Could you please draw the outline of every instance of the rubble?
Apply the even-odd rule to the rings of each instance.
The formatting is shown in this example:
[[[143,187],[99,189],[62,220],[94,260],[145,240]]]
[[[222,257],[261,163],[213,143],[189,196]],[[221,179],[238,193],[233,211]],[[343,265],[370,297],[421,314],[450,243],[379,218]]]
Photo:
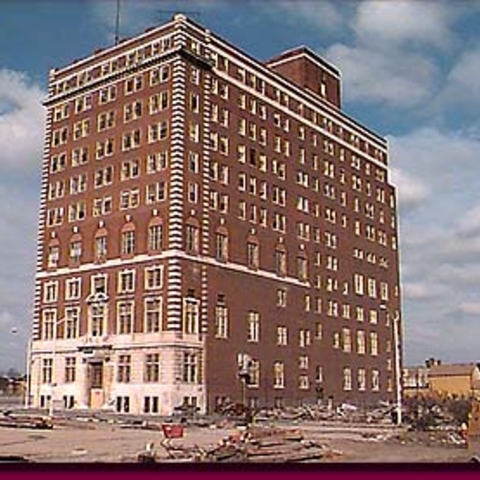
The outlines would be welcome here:
[[[331,458],[342,454],[330,449],[324,445],[312,440],[306,439],[299,430],[283,429],[267,427],[257,427],[249,426],[243,431],[239,430],[236,434],[225,437],[213,448],[205,449],[195,446],[189,448],[164,442],[160,444],[165,450],[167,454],[167,460],[179,460],[195,462],[257,462],[280,463],[316,461],[326,457]],[[156,454],[151,444],[137,456],[137,461],[143,463],[156,463],[164,461],[161,455]]]
[[[12,416],[7,411],[0,419],[0,427],[13,428],[43,429],[52,429],[53,427],[52,421],[48,417],[28,416]]]

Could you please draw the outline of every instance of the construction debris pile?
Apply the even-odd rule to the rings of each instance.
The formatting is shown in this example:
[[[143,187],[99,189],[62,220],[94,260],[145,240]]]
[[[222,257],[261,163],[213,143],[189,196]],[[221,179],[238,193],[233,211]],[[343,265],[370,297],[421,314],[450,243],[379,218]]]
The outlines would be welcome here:
[[[48,417],[19,415],[11,415],[8,411],[3,413],[0,417],[0,427],[16,428],[39,429],[52,429],[53,427],[52,423]]]
[[[255,413],[254,418],[257,422],[273,420],[298,421],[336,421],[348,423],[392,423],[392,413],[396,407],[386,403],[382,403],[375,407],[371,408],[361,408],[350,404],[344,403],[335,408],[323,404],[315,405],[305,405],[297,407],[286,407],[281,409],[261,410]]]
[[[147,446],[146,451],[138,454],[137,461],[143,463],[153,463],[169,461],[212,462],[257,462],[280,463],[319,461],[323,458],[331,458],[342,455],[340,452],[332,450],[326,446],[313,440],[306,439],[303,434],[296,430],[265,427],[249,427],[237,433],[224,438],[215,447],[208,449],[203,449],[196,446],[189,448],[163,441],[161,445],[167,453],[166,457],[155,452],[152,445]]]
[[[410,425],[412,430],[425,431],[453,428],[457,427],[464,423],[468,422],[468,414],[471,408],[471,400],[467,399],[433,398],[435,397],[413,397],[404,400],[404,422]]]

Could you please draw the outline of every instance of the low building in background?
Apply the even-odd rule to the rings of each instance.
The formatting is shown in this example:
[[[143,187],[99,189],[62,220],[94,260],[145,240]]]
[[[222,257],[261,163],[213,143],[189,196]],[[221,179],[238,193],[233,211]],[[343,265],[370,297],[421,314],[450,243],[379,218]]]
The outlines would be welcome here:
[[[440,360],[430,359],[426,361],[424,366],[419,366],[407,367],[403,369],[403,392],[405,396],[423,395],[434,396],[465,397],[480,396],[480,371],[479,364],[473,363],[443,364]]]

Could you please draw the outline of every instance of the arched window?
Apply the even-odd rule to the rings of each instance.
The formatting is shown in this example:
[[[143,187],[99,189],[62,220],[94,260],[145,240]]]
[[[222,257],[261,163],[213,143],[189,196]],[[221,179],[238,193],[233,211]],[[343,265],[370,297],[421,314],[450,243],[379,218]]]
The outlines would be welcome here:
[[[164,231],[164,227],[162,218],[158,217],[154,217],[149,223],[148,228],[148,232],[147,249],[149,253],[157,252],[162,250],[163,246]]]
[[[221,226],[216,229],[215,236],[215,255],[217,260],[223,261],[227,261],[228,259],[229,248],[228,247],[228,232],[227,227]]]
[[[128,222],[122,227],[121,234],[121,246],[120,251],[122,257],[130,257],[134,255],[135,251],[135,226],[132,222]]]
[[[70,240],[69,251],[69,259],[71,265],[77,265],[81,262],[82,250],[83,245],[82,242],[82,238],[81,234],[77,232],[73,234]]]
[[[199,253],[200,249],[200,229],[198,220],[194,218],[191,218],[187,220],[185,227],[185,248],[187,252],[194,253]]]
[[[249,235],[247,239],[247,267],[253,269],[258,269],[260,262],[260,249],[259,242],[257,237],[253,235]]]
[[[49,241],[47,249],[47,268],[51,269],[55,269],[59,266],[60,258],[60,242],[56,236]]]
[[[94,241],[94,260],[97,264],[105,261],[107,257],[107,230],[105,227],[101,227],[96,231]]]

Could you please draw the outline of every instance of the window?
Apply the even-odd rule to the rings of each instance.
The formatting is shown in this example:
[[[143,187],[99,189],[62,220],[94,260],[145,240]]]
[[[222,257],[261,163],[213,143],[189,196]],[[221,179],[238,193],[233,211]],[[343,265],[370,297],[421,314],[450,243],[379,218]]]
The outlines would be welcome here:
[[[99,105],[101,105],[115,100],[116,98],[116,85],[111,85],[111,86],[100,89],[99,92],[98,97],[98,101]]]
[[[366,389],[366,372],[364,368],[359,368],[357,374],[358,390],[361,391],[365,391]]]
[[[226,305],[219,303],[215,307],[215,338],[228,338],[228,309]]]
[[[94,182],[94,188],[100,188],[112,184],[113,180],[113,166],[109,166],[95,171]]]
[[[58,297],[58,282],[56,281],[50,281],[43,284],[43,298],[44,302],[56,302]]]
[[[159,67],[155,68],[150,71],[150,86],[154,86],[165,82],[169,79],[170,73],[170,65],[164,65]]]
[[[157,396],[148,396],[144,397],[144,403],[143,412],[146,413],[159,413],[159,397]]]
[[[359,295],[363,295],[364,293],[364,280],[363,275],[359,274],[354,274],[354,289],[355,293]]]
[[[149,125],[148,130],[148,143],[152,143],[167,139],[168,137],[168,122],[165,120],[154,124]]]
[[[65,309],[65,321],[64,338],[66,339],[77,338],[79,333],[79,329],[80,309],[79,307],[71,307]]]
[[[75,100],[75,114],[77,114],[87,110],[91,108],[91,96],[92,95],[89,94],[79,97]]]
[[[128,151],[132,149],[136,148],[140,146],[141,138],[141,133],[140,129],[137,129],[132,131],[124,133],[122,137],[122,150],[124,151]]]
[[[199,230],[198,226],[190,224],[186,224],[186,250],[191,252],[198,253],[199,249]]]
[[[57,311],[54,309],[51,309],[42,311],[42,339],[49,340],[53,339],[56,333],[56,327]]]
[[[62,207],[59,207],[48,210],[47,219],[47,226],[51,227],[54,226],[60,225],[63,223],[64,213],[64,208]]]
[[[276,251],[275,249],[275,270],[276,274],[282,276],[286,275],[287,271],[287,258],[286,251],[277,249]]]
[[[300,389],[305,390],[309,388],[309,379],[307,375],[304,374],[299,376],[299,380],[298,387]]]
[[[279,288],[281,289],[277,289],[277,298],[276,305],[279,307],[286,307],[287,303],[287,291],[283,288]]]
[[[161,181],[153,184],[147,185],[146,190],[146,199],[145,201],[147,205],[163,201],[166,199],[166,182]]]
[[[198,334],[200,326],[199,323],[199,300],[192,298],[184,298],[184,310],[183,329],[184,333],[189,334]]]
[[[145,333],[156,333],[160,331],[161,327],[161,311],[162,303],[160,298],[146,298],[145,301],[145,309],[144,313],[145,319]]]
[[[304,282],[308,281],[308,269],[307,258],[303,257],[304,256],[301,256],[297,257],[297,276],[299,280]]]
[[[145,268],[145,288],[146,290],[162,288],[163,284],[163,266],[154,266]]]
[[[127,293],[134,292],[135,288],[135,270],[126,270],[118,273],[118,293]]]
[[[72,195],[84,192],[86,190],[87,186],[87,178],[86,174],[79,174],[81,175],[74,176],[70,178],[70,194]],[[59,193],[63,193],[61,192],[56,192]]]
[[[199,188],[198,184],[190,182],[188,182],[187,189],[187,198],[189,202],[194,204],[198,202],[199,194]]]
[[[168,151],[162,151],[154,154],[148,155],[147,160],[147,174],[155,173],[159,172],[167,168],[168,162]]]
[[[228,236],[224,233],[217,232],[215,238],[216,252],[216,256],[217,260],[224,261],[228,260]]]
[[[251,387],[259,387],[260,385],[260,363],[258,360],[252,359],[250,363],[249,374],[249,381],[248,386]]]
[[[370,335],[370,352],[372,356],[377,356],[378,354],[378,334],[375,332],[371,332]]]
[[[184,352],[183,357],[183,382],[188,383],[197,383],[199,380],[198,358],[197,354],[188,352]]]
[[[163,91],[153,95],[149,97],[149,114],[155,114],[168,108],[169,104],[169,91]]]
[[[103,335],[104,329],[104,325],[106,318],[106,314],[105,305],[93,304],[90,308],[90,333],[92,337],[99,337]]]
[[[52,246],[48,247],[47,258],[47,267],[50,268],[56,268],[58,265],[60,257],[60,248],[57,244],[56,246]]]
[[[280,346],[286,346],[288,343],[288,328],[285,326],[277,326],[277,345]]]
[[[64,371],[65,379],[65,383],[71,383],[75,382],[76,378],[76,358],[74,357],[66,357],[65,360],[65,373]]]
[[[162,249],[163,233],[163,224],[155,224],[149,226],[148,231],[148,250],[153,251],[158,251]]]
[[[122,163],[121,174],[121,181],[123,181],[133,179],[138,177],[139,175],[139,160],[130,160]]]
[[[259,342],[260,338],[260,315],[258,312],[250,311],[247,318],[247,342]]]
[[[357,341],[357,353],[360,355],[364,355],[366,351],[365,340],[365,332],[361,330],[360,329],[357,333],[356,337]]]
[[[259,267],[259,244],[255,242],[248,242],[247,245],[247,267],[255,269]]]
[[[81,293],[81,278],[69,278],[66,280],[65,295],[65,300],[76,300],[80,299]]]
[[[285,387],[285,371],[284,364],[278,361],[274,363],[273,369],[274,383],[273,387],[277,389],[280,389]]]
[[[107,255],[107,237],[102,235],[95,238],[95,260],[97,261],[101,260],[105,260]]]
[[[379,391],[380,389],[380,373],[378,370],[374,369],[373,369],[371,373],[372,373],[371,380],[371,387],[372,391]]]
[[[111,110],[113,111],[104,112],[100,113],[97,117],[97,128],[98,132],[100,132],[114,127],[115,125],[115,111]]]
[[[86,215],[86,202],[82,201],[74,204],[70,204],[68,208],[68,221],[71,222],[81,221],[85,219]]]
[[[106,157],[113,155],[114,151],[114,140],[115,139],[112,138],[103,140],[96,142],[96,160],[100,160]]]
[[[346,391],[351,391],[352,389],[352,373],[350,368],[346,367],[343,370],[343,390]]]
[[[75,122],[73,125],[73,140],[77,140],[88,136],[90,129],[90,121],[88,118],[80,121]]]
[[[129,301],[130,302],[117,302],[117,334],[121,335],[133,332],[133,324],[134,306],[133,302]]]
[[[135,231],[133,230],[128,230],[130,231],[126,231],[122,232],[121,239],[121,254],[124,255],[133,255],[135,251]]]
[[[158,382],[160,379],[160,356],[157,352],[152,354],[147,354],[145,358],[145,374],[144,378],[145,382]]]
[[[308,346],[311,345],[311,334],[309,330],[301,329],[299,331],[299,346],[303,348]]]
[[[108,195],[103,197],[95,198],[93,204],[93,217],[97,217],[109,214],[112,210],[112,197]]]
[[[42,361],[41,380],[43,384],[50,384],[52,383],[53,363],[53,359],[49,358],[43,358]]]
[[[125,80],[124,89],[125,95],[129,95],[130,94],[138,91],[142,89],[143,87],[143,76],[144,75],[140,74],[129,78]]]
[[[68,129],[67,127],[64,127],[57,129],[52,132],[52,147],[56,147],[62,145],[66,143],[68,139]]]
[[[343,351],[347,353],[351,352],[351,336],[350,329],[346,328],[342,328],[342,335]]]
[[[129,383],[131,378],[131,355],[119,355],[117,369],[117,382],[124,383]]]

